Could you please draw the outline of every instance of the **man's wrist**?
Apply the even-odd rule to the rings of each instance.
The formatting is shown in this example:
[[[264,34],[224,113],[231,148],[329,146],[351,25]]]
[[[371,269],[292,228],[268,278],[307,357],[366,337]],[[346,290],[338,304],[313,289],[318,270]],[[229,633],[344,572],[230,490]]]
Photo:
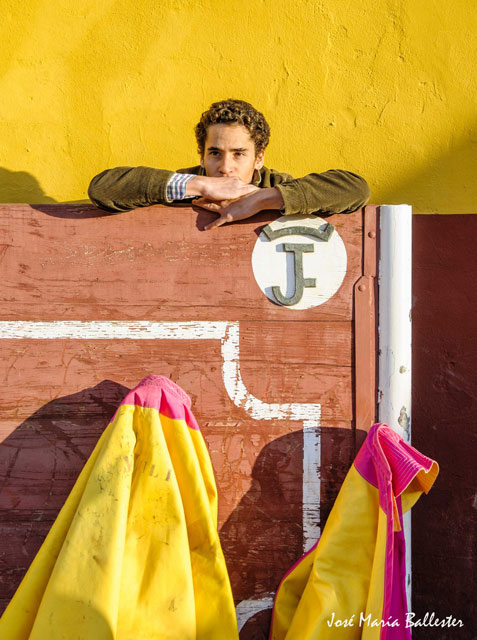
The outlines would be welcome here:
[[[179,201],[187,198],[186,191],[187,183],[196,176],[192,174],[187,174],[174,172],[171,176],[168,181],[166,188],[166,199],[168,202]]]
[[[267,188],[259,188],[253,195],[257,207],[257,211],[268,210],[282,210],[285,206],[281,192],[276,187],[271,187]]]
[[[202,196],[203,194],[204,176],[195,176],[187,182],[186,187],[186,197]]]

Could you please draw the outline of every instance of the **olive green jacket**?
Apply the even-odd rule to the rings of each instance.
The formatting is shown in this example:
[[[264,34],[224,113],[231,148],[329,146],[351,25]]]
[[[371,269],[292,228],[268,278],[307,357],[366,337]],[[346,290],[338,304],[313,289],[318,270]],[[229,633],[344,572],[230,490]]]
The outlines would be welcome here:
[[[277,187],[283,197],[284,205],[282,212],[286,215],[299,213],[308,214],[350,213],[363,206],[369,200],[369,188],[365,180],[356,174],[341,170],[330,170],[323,173],[312,173],[295,180],[291,175],[263,167],[260,171],[254,171],[253,184],[261,188]],[[139,166],[141,167],[119,167],[106,170],[94,177],[89,186],[88,194],[93,203],[100,208],[115,213],[155,204],[171,204],[166,195],[167,184],[174,172],[170,171]],[[199,175],[206,175],[201,165],[189,168],[177,170],[177,172]],[[187,205],[186,199],[182,204]]]

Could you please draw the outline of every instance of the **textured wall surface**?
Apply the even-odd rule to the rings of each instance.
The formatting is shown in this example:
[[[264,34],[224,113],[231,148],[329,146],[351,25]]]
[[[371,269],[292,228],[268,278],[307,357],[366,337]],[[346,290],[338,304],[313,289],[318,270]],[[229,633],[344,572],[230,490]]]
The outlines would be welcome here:
[[[2,0],[0,67],[0,202],[36,202],[84,200],[90,177],[104,168],[121,164],[142,164],[170,168],[194,164],[197,158],[192,130],[202,110],[217,98],[240,97],[250,101],[267,115],[273,130],[266,164],[297,175],[334,168],[346,168],[363,174],[372,185],[372,202],[411,203],[417,212],[463,213],[476,212],[477,186],[474,177],[477,136],[474,59],[477,42],[477,13],[474,0],[459,0],[458,4],[433,0],[384,0],[374,5],[364,0],[262,0],[225,3],[214,0],[146,0],[58,1],[36,0]]]

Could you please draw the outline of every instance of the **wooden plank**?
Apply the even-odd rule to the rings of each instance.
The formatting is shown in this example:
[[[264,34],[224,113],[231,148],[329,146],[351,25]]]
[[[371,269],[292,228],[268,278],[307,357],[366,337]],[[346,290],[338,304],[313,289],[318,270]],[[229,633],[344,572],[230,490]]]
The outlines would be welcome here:
[[[212,232],[201,232],[197,214],[190,209],[174,209],[156,206],[124,214],[94,217],[98,212],[93,208],[68,208],[67,217],[59,217],[58,206],[0,205],[0,229],[2,234],[1,259],[3,277],[1,287],[3,304],[0,310],[0,319],[55,320],[59,318],[81,320],[117,319],[180,320],[186,319],[225,320],[352,320],[352,287],[361,270],[361,213],[330,217],[346,245],[348,257],[347,274],[341,287],[331,300],[321,306],[298,312],[269,302],[253,279],[251,254],[261,228],[276,215],[264,214],[238,224],[225,226]]]
[[[241,358],[248,360],[254,359],[268,361],[274,361],[284,364],[290,363],[319,364],[346,366],[352,366],[352,328],[349,322],[312,321],[300,321],[298,324],[289,320],[278,322],[240,322],[240,348]]]
[[[355,368],[355,420],[358,428],[368,430],[376,421],[377,397],[377,363],[376,358],[377,330],[377,311],[376,307],[377,293],[377,239],[378,217],[377,206],[367,206],[364,210],[363,251],[363,274],[357,281],[354,288],[355,318],[354,322]]]
[[[171,378],[186,390],[192,399],[194,411],[200,423],[224,422],[224,416],[245,423],[254,423],[244,411],[233,405],[224,388],[219,340],[143,340],[139,341],[77,340],[1,340],[1,348],[3,356],[0,366],[0,379],[9,391],[0,401],[1,426],[4,437],[17,427],[19,423],[44,404],[64,395],[73,394],[106,380],[112,380],[126,387],[131,387],[148,374],[161,374]],[[266,403],[285,403],[289,402],[322,403],[322,423],[349,428],[352,420],[352,397],[350,393],[352,371],[350,366],[300,363],[284,363],[267,359],[248,358],[245,353],[240,359],[242,378],[249,392]]]

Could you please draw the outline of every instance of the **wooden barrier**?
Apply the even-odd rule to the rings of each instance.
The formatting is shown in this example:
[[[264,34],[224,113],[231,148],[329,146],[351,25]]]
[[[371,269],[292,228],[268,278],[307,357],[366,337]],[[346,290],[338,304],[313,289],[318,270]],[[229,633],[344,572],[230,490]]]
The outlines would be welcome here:
[[[279,305],[259,277],[267,265],[263,228],[277,217],[268,213],[206,233],[201,229],[214,216],[185,209],[155,206],[118,215],[107,215],[91,207],[63,205],[0,205],[2,292],[0,315],[1,373],[2,378],[0,468],[1,477],[0,512],[2,603],[5,607],[51,525],[97,439],[127,390],[148,374],[163,374],[173,379],[190,395],[194,411],[209,448],[219,491],[219,525],[244,639],[266,631],[271,599],[282,575],[317,537],[358,448],[375,417],[375,323],[376,207],[369,207],[346,216],[332,216],[323,221],[335,225],[334,241],[342,244],[345,258],[342,280],[335,293],[319,305],[301,309]],[[293,250],[281,249],[289,254],[274,257],[285,265],[285,275],[272,271],[270,283],[288,281],[293,273]],[[315,274],[306,254],[302,266],[305,278],[321,283],[327,276],[325,261]],[[318,257],[325,240],[305,239]],[[331,269],[343,269],[342,261]]]

